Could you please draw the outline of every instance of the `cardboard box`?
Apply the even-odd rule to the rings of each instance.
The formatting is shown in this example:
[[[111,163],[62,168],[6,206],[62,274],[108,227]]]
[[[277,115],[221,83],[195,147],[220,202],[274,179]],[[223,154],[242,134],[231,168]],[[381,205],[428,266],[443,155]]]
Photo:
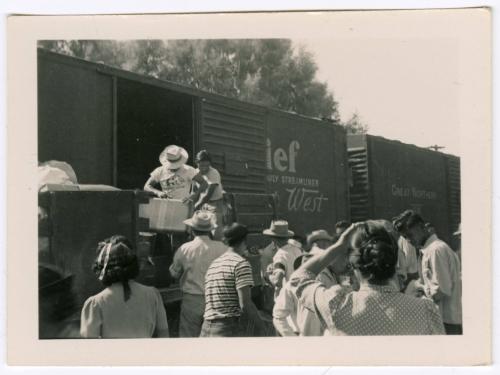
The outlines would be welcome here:
[[[182,232],[186,231],[186,225],[182,222],[189,217],[190,207],[179,200],[169,199],[151,198],[147,204],[139,204],[139,217],[149,219],[149,230],[163,232],[161,231],[170,232]]]

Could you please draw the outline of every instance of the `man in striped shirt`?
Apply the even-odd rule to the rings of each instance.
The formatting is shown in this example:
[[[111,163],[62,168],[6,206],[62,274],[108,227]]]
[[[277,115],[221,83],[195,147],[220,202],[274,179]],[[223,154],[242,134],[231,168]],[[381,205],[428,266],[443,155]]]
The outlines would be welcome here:
[[[258,311],[251,298],[251,288],[253,284],[253,278],[250,263],[241,256],[246,250],[246,239],[248,232],[246,226],[235,223],[224,230],[224,237],[229,248],[225,253],[213,261],[206,274],[205,283],[205,307],[204,320],[200,337],[232,337],[239,336],[239,319],[242,314],[246,314],[257,325],[259,329],[263,329],[263,324],[259,316]]]

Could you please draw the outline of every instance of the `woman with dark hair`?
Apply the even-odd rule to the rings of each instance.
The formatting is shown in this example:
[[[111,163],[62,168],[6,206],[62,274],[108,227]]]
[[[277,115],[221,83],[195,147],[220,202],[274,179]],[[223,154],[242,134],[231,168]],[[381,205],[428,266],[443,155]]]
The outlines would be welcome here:
[[[341,235],[337,242],[322,253],[315,256],[305,263],[292,275],[291,282],[294,292],[302,304],[317,312],[330,335],[419,335],[444,334],[444,328],[439,312],[431,300],[414,298],[400,293],[392,282],[395,274],[398,255],[398,247],[393,237],[385,228],[382,221],[368,221],[354,224]],[[328,289],[315,279],[319,272],[331,263],[346,261],[347,258],[360,285],[359,291],[353,291],[351,288],[339,285]]]
[[[139,273],[138,259],[132,248],[131,244],[126,237],[115,235],[98,244],[97,257],[93,266],[93,271],[106,288],[98,294],[91,297],[86,301],[82,310],[80,333],[83,338],[129,338],[168,337],[168,327],[165,309],[159,292],[155,288],[142,285],[133,280]]]

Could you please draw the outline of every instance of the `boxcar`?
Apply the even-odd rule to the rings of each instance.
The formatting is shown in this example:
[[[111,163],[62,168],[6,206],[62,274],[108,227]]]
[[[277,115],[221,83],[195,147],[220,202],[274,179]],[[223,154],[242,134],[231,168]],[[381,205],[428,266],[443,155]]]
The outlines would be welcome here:
[[[38,160],[63,160],[72,165],[81,183],[113,185],[122,189],[141,188],[152,170],[159,165],[158,156],[167,144],[179,144],[186,148],[191,156],[201,149],[207,149],[213,156],[215,166],[221,173],[225,190],[230,193],[263,194],[276,193],[279,202],[277,215],[290,221],[291,228],[302,235],[321,226],[331,231],[336,220],[349,219],[346,136],[344,128],[326,121],[306,117],[244,102],[98,64],[46,51],[38,50]],[[262,229],[270,224],[257,216],[249,214],[245,219]]]
[[[423,218],[434,225],[439,236],[450,243],[454,243],[453,234],[460,222],[460,161],[458,157],[371,135],[353,135],[348,137],[348,147],[349,163],[351,171],[350,194],[351,217],[353,221],[364,220],[370,218],[379,218],[390,219],[406,209],[412,209],[421,214]]]
[[[52,192],[42,199],[39,204],[48,211],[48,218],[40,235],[49,245],[53,262],[75,274],[79,302],[98,288],[90,269],[97,241],[117,232],[123,233],[139,242],[139,231],[144,229],[137,217],[138,190],[142,188],[151,171],[159,165],[158,156],[167,144],[179,144],[186,148],[191,157],[199,150],[206,149],[212,154],[214,166],[221,172],[232,219],[247,223],[252,233],[251,246],[264,246],[269,240],[258,234],[269,225],[272,218],[283,218],[289,220],[291,229],[301,235],[319,227],[332,231],[336,220],[349,219],[346,134],[342,127],[327,122],[248,103],[99,64],[39,49],[38,55],[38,161],[61,160],[72,165],[80,183],[112,185],[123,190],[113,193]],[[169,286],[170,280],[164,277],[173,253],[158,254],[155,263],[163,269],[144,276],[158,287]],[[179,290],[170,286],[161,290],[166,302],[179,299]],[[260,264],[257,256],[250,260],[255,269]]]

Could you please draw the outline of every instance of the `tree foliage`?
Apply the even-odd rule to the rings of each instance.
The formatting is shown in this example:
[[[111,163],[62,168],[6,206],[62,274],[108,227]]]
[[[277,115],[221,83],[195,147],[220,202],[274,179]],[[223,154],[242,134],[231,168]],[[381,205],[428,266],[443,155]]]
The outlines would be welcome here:
[[[85,40],[41,41],[39,47],[132,71],[141,74],[148,75],[234,98],[298,113],[303,115],[327,119],[336,124],[340,124],[338,105],[325,82],[321,82],[316,79],[317,68],[312,55],[303,47],[295,48],[291,40],[285,39],[243,39],[239,40],[217,39],[203,40],[141,40],[127,41]],[[366,129],[356,114],[345,125],[352,133]]]
[[[362,134],[367,133],[368,129],[368,125],[363,122],[357,112],[354,112],[352,116],[344,125],[347,130],[348,134]]]

